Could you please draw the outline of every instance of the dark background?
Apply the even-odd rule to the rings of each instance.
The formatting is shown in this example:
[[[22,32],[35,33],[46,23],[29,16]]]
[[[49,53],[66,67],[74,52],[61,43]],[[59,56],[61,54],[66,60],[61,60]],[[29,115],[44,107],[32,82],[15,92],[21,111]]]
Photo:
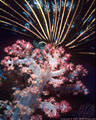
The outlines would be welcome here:
[[[80,48],[81,51],[90,51],[89,47],[90,48],[94,49],[91,51],[96,52],[96,48],[95,47],[96,43],[95,42],[95,38],[94,40],[87,43],[83,45],[78,48],[73,50],[69,50],[68,48],[68,50],[71,54],[72,55],[71,59],[74,64],[82,64],[86,69],[87,67],[88,73],[88,74],[84,79],[83,81],[86,86],[89,90],[89,92],[88,96],[82,97],[78,97],[78,102],[83,101],[82,104],[85,104],[85,107],[89,104],[90,109],[94,107],[91,106],[95,106],[95,94],[96,96],[95,87],[96,70],[95,63],[95,55],[83,55],[77,54],[77,50],[78,52]],[[16,33],[12,32],[8,30],[1,29],[1,25],[0,27],[0,61],[4,58],[5,54],[4,52],[4,48],[11,45],[18,39],[23,39],[27,41],[30,41],[31,43],[35,40],[37,40],[36,37],[35,38],[33,34],[32,37],[26,37],[22,35],[20,35]],[[90,111],[87,110],[89,109],[85,110],[86,113],[88,111],[89,116],[93,111],[91,113],[91,109]],[[70,115],[74,114],[74,110],[73,113],[68,114],[69,117]],[[86,108],[82,108],[82,111],[84,111],[84,109]],[[84,8],[85,9],[87,9],[85,5]],[[83,15],[83,10],[82,12],[82,17]],[[94,115],[95,117],[95,113],[94,111]],[[69,37],[70,39],[71,34]],[[92,0],[89,1],[92,2]],[[93,36],[94,38],[96,37],[94,36]],[[72,33],[73,35],[73,32]],[[62,45],[63,47],[63,44]]]

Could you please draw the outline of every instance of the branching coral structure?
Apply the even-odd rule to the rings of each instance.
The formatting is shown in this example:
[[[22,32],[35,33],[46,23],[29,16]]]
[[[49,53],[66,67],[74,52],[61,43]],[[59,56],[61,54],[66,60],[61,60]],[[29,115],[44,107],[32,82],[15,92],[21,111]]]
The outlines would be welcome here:
[[[83,94],[87,96],[88,92],[87,88],[83,85],[82,78],[88,73],[86,69],[81,65],[74,65],[74,64],[70,62],[70,59],[71,55],[64,50],[63,47],[55,47],[50,44],[46,45],[43,50],[37,49],[38,48],[35,49],[32,44],[23,40],[17,40],[16,43],[11,46],[5,48],[5,51],[8,55],[1,61],[1,65],[5,66],[4,67],[4,71],[7,71],[8,73],[13,72],[11,71],[16,72],[18,76],[25,76],[26,78],[26,87],[25,87],[21,89],[18,87],[14,87],[14,91],[15,90],[13,94],[14,98],[12,107],[13,108],[8,111],[8,115],[12,117],[18,116],[18,118],[23,118],[35,120],[39,119],[42,120],[42,114],[38,113],[40,114],[35,115],[34,113],[39,109],[44,112],[44,114],[50,118],[56,118],[60,117],[60,114],[65,114],[70,111],[71,111],[72,107],[71,104],[63,97],[67,95],[65,94],[72,95]],[[59,98],[59,102],[58,100],[57,98]],[[15,82],[15,77],[14,80]]]

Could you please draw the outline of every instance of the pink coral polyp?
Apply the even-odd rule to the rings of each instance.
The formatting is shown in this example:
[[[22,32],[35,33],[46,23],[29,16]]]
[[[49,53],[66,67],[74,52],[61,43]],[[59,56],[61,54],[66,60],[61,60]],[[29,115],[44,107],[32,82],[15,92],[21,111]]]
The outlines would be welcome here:
[[[66,113],[70,111],[72,109],[68,102],[64,101],[61,101],[60,106],[61,113]]]

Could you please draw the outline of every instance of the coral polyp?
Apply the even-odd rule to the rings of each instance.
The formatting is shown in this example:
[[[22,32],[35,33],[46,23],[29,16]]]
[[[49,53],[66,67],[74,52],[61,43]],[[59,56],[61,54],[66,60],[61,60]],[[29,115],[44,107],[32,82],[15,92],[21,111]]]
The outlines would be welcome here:
[[[68,100],[66,100],[66,95],[76,95],[81,94],[88,95],[88,91],[84,84],[83,86],[82,78],[88,73],[86,69],[81,65],[74,65],[71,61],[70,63],[71,54],[67,53],[66,52],[63,47],[55,47],[50,44],[47,44],[42,50],[40,49],[34,49],[33,45],[29,42],[27,42],[24,40],[17,40],[16,43],[11,46],[6,47],[4,50],[7,54],[9,56],[3,57],[5,58],[1,61],[1,65],[3,66],[5,72],[9,73],[9,75],[16,74],[14,75],[19,76],[19,79],[16,78],[18,77],[14,77],[15,84],[15,88],[13,85],[12,89],[14,90],[13,95],[14,98],[12,102],[11,109],[7,111],[8,117],[14,118],[13,117],[17,114],[18,118],[22,119],[25,116],[29,117],[28,118],[33,120],[39,118],[37,119],[42,119],[42,114],[33,115],[38,111],[38,109],[44,112],[47,117],[52,118],[59,118],[61,114],[65,114],[70,111],[72,110],[72,106]],[[25,86],[22,87],[22,81],[26,81],[25,82]],[[18,82],[21,82],[21,84],[18,85]],[[14,111],[17,110],[18,112]]]

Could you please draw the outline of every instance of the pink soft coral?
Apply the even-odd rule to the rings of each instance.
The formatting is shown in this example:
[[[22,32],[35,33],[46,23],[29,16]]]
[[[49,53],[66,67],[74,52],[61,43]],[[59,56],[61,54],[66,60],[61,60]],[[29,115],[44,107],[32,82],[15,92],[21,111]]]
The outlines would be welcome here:
[[[81,81],[79,76],[84,76],[87,74],[87,70],[81,65],[79,65],[75,66],[74,64],[69,62],[71,56],[70,54],[65,52],[65,50],[61,47],[56,48],[51,45],[52,44],[47,44],[43,50],[37,49],[33,49],[33,45],[30,44],[30,43],[23,40],[17,40],[15,44],[14,44],[10,47],[5,48],[5,52],[9,55],[3,59],[0,63],[4,66],[4,70],[9,72],[12,71],[17,71],[19,74],[24,75],[29,75],[29,76],[26,80],[28,84],[26,88],[19,90],[16,89],[14,93],[15,101],[14,99],[15,105],[14,107],[13,105],[13,109],[17,107],[21,110],[20,111],[19,115],[22,116],[25,114],[32,115],[35,111],[37,109],[42,109],[48,117],[56,118],[59,117],[59,113],[66,113],[70,111],[72,109],[68,101],[60,99],[62,100],[60,102],[56,101],[56,97],[61,95],[61,94],[65,95],[66,93],[75,95],[79,93],[86,94],[88,94],[88,91]],[[55,97],[49,97],[53,94],[51,94],[52,90],[55,95]],[[33,115],[32,119],[34,118],[35,120],[36,116],[34,116]],[[47,95],[48,99],[45,99]],[[45,98],[43,97],[41,96],[45,96]],[[39,116],[40,118],[41,120],[41,116]],[[66,91],[68,90],[69,92]],[[56,92],[59,91],[58,93]]]

